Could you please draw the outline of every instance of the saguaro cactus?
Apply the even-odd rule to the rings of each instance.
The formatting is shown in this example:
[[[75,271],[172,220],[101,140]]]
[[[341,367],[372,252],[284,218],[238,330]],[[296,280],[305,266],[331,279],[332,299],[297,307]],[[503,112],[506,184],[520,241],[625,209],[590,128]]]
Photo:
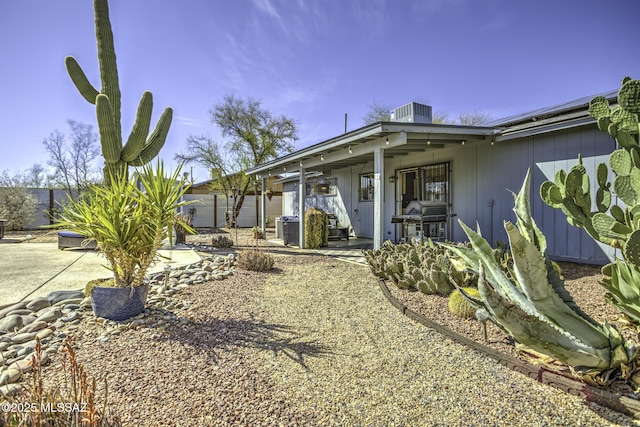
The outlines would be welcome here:
[[[169,106],[165,108],[153,132],[149,135],[153,101],[152,93],[144,91],[138,107],[135,123],[125,145],[123,146],[121,123],[121,97],[113,38],[107,0],[94,0],[95,26],[101,82],[100,92],[90,83],[84,72],[74,57],[66,56],[65,63],[70,77],[82,96],[90,103],[95,105],[102,152],[105,163],[105,176],[125,170],[122,165],[140,166],[149,162],[157,155],[164,144],[171,124],[173,111]]]

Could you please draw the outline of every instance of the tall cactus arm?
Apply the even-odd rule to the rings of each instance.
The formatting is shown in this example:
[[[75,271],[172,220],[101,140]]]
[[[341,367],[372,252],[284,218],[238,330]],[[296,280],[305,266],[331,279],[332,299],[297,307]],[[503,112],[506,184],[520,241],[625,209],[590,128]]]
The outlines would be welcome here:
[[[144,148],[140,154],[135,160],[130,163],[134,166],[139,166],[149,162],[156,156],[157,156],[165,142],[171,125],[173,112],[172,108],[168,107],[163,111],[153,132],[150,136]]]
[[[132,131],[128,139],[121,152],[120,158],[126,162],[130,162],[139,156],[145,146],[150,126],[153,103],[153,98],[151,92],[145,91],[143,94],[138,107],[136,118]]]
[[[76,60],[71,56],[66,56],[65,61],[67,71],[72,81],[82,96],[91,104],[95,104],[95,100],[99,92],[89,81],[84,72]]]
[[[121,135],[121,95],[120,91],[113,36],[109,15],[108,0],[94,0],[95,24],[101,82],[102,87],[101,92],[109,97],[114,119],[114,123],[117,133]]]
[[[115,122],[109,98],[103,94],[99,94],[96,98],[96,109],[97,119],[103,156],[107,164],[117,163],[120,159],[120,152],[122,145],[120,133],[116,129]]]

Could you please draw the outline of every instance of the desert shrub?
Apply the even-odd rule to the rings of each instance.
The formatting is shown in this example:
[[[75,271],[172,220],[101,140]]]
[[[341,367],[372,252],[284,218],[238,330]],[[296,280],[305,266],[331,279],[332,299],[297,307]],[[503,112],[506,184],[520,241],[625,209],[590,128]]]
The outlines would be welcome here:
[[[272,256],[259,249],[248,249],[240,252],[237,257],[237,264],[240,269],[255,271],[267,271],[273,268],[274,260]]]
[[[35,221],[38,201],[35,197],[28,192],[25,188],[19,187],[6,187],[0,189],[0,218],[8,220],[7,227],[11,230],[18,230]]]
[[[42,365],[42,347],[38,339],[33,358],[33,370],[31,384],[26,386],[24,390],[13,396],[0,396],[0,403],[3,409],[10,409],[0,411],[0,425],[19,426],[88,426],[94,427],[121,426],[119,418],[113,415],[107,405],[107,388],[105,380],[104,394],[99,403],[96,391],[96,380],[88,375],[83,366],[78,362],[71,338],[67,337],[63,344],[62,372],[64,376],[63,381],[58,386],[45,387],[43,378]],[[11,410],[15,406],[15,411]]]
[[[305,246],[310,249],[317,249],[328,245],[328,237],[329,233],[328,226],[328,215],[322,210],[318,208],[312,207],[305,212]]]
[[[228,248],[232,247],[234,243],[233,240],[225,235],[215,235],[212,237],[212,241],[211,245],[216,248]]]
[[[475,314],[475,310],[463,296],[460,291],[457,289],[450,294],[448,302],[448,305],[450,313],[458,317],[463,318],[474,318]],[[464,287],[463,290],[465,292],[470,296],[474,298],[479,298],[479,292],[477,288],[471,287]]]

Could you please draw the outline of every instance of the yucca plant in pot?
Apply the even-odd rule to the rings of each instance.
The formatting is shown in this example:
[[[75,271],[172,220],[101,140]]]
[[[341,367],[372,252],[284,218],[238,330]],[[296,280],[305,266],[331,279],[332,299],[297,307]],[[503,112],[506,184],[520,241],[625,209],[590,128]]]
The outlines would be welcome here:
[[[93,185],[86,196],[78,201],[71,200],[54,226],[82,234],[89,239],[97,242],[99,251],[104,255],[113,274],[112,278],[91,282],[90,294],[95,315],[113,320],[123,320],[143,312],[149,286],[144,281],[145,274],[156,258],[157,252],[163,241],[177,225],[192,233],[191,227],[175,214],[177,208],[189,203],[181,199],[188,187],[179,167],[167,177],[162,161],[158,161],[156,166],[145,165],[135,174],[129,175],[123,171],[110,174],[105,185]]]

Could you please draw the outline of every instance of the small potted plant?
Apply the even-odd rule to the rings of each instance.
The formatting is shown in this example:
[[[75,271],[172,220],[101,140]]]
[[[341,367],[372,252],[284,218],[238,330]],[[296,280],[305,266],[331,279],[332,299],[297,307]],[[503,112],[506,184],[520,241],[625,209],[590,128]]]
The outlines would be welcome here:
[[[158,161],[156,168],[145,164],[139,174],[129,177],[125,170],[109,176],[106,185],[93,185],[84,197],[77,201],[71,200],[53,226],[79,233],[97,242],[99,251],[106,258],[113,276],[98,283],[92,280],[91,299],[95,315],[113,320],[124,320],[144,311],[148,287],[144,280],[146,272],[156,258],[157,252],[164,239],[171,234],[176,224],[188,232],[193,232],[192,227],[175,215],[176,209],[187,204],[181,197],[189,187],[184,178],[180,179],[180,167],[167,178],[162,162]]]
[[[252,227],[252,238],[257,239],[263,239],[263,235],[261,227],[257,226],[253,226],[255,227]]]

